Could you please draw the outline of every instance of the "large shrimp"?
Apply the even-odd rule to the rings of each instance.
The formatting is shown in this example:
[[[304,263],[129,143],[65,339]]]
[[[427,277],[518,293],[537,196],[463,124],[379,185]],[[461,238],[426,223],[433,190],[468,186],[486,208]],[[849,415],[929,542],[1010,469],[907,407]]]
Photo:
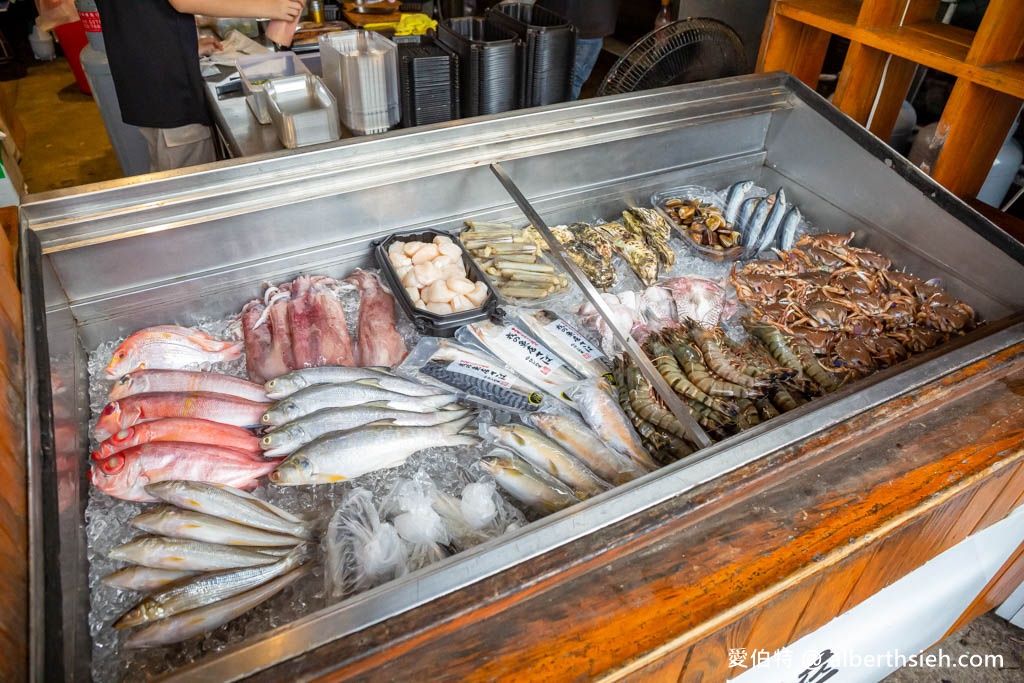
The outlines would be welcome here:
[[[626,378],[628,389],[629,402],[636,414],[659,429],[683,439],[687,438],[686,430],[675,416],[659,404],[653,393],[651,386],[640,374],[635,366],[626,367]]]
[[[691,326],[689,330],[691,337],[697,342],[709,369],[721,378],[734,384],[742,386],[755,391],[757,396],[761,395],[759,390],[766,388],[767,383],[763,378],[749,375],[744,372],[733,367],[733,361],[745,367],[742,359],[732,358],[730,354],[719,339],[720,331],[704,329],[696,326]]]
[[[702,391],[710,396],[718,396],[730,398],[753,397],[761,396],[759,392],[737,384],[715,378],[704,364],[700,351],[692,345],[691,341],[680,334],[669,336],[670,347],[680,366],[689,380]]]
[[[677,393],[685,397],[690,398],[727,415],[733,416],[737,413],[734,408],[720,399],[710,396],[702,391],[687,378],[669,347],[662,341],[658,335],[652,335],[647,342],[649,349],[652,354],[652,361],[666,381]]]

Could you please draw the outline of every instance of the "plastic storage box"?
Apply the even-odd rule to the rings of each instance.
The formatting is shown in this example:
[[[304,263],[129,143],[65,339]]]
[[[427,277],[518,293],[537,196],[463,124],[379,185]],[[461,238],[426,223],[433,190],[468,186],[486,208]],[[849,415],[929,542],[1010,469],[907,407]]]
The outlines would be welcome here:
[[[310,73],[301,59],[291,52],[282,52],[240,57],[236,62],[236,67],[241,77],[242,87],[247,102],[254,115],[261,124],[271,124],[268,98],[265,87],[268,82],[274,79],[303,75]]]
[[[272,80],[266,86],[270,116],[282,144],[287,148],[291,148],[337,140],[340,136],[337,105],[334,97],[319,78],[310,74]]]
[[[438,40],[458,54],[461,78],[461,115],[472,116],[499,113],[516,109],[521,102],[519,76],[519,56],[522,43],[515,34],[482,18],[469,17],[445,20],[438,25]]]
[[[397,45],[381,35],[361,30],[320,35],[319,41],[324,81],[337,99],[342,123],[357,136],[385,132],[397,125],[400,119],[400,103],[398,81]]]
[[[502,2],[488,12],[487,19],[496,25],[513,32],[524,42],[520,63],[520,77],[522,85],[522,107],[542,106],[571,100],[577,30],[568,20],[542,7],[522,2]]]

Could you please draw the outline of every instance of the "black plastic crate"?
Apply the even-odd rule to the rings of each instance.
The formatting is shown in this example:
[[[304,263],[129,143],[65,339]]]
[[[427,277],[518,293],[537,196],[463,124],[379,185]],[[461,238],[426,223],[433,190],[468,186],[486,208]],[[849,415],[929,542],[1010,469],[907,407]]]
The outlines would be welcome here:
[[[458,56],[448,48],[426,36],[419,44],[399,45],[398,51],[402,126],[408,127],[448,121],[460,118]]]
[[[517,35],[481,17],[466,17],[443,20],[438,26],[436,39],[459,55],[461,115],[473,116],[505,112],[521,107],[520,68],[522,42]]]
[[[521,54],[520,68],[522,87],[522,106],[531,107],[557,103],[571,100],[577,29],[566,19],[542,7],[520,2],[504,2],[488,11],[487,19],[496,25],[513,32],[523,40],[525,46]]]

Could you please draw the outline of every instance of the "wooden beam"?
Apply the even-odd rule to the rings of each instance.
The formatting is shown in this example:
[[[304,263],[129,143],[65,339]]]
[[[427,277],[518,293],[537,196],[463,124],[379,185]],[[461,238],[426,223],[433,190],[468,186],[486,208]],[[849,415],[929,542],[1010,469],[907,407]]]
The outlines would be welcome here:
[[[776,14],[769,16],[769,22],[766,26],[761,49],[758,58],[757,71],[787,71],[812,88],[816,88],[818,83],[831,35],[824,31],[788,18]]]

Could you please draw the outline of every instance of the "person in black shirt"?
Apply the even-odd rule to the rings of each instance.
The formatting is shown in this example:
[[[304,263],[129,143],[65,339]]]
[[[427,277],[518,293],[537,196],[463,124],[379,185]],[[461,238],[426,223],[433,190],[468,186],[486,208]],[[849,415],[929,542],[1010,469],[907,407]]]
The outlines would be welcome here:
[[[619,0],[538,0],[537,4],[568,19],[579,31],[574,62],[573,99],[578,99],[582,87],[590,75],[602,49],[603,38],[614,33],[618,12]]]
[[[123,121],[140,128],[148,143],[152,172],[212,161],[216,158],[198,59],[200,50],[194,14],[198,13],[211,16],[294,20],[301,14],[306,0],[97,0],[107,55]]]

